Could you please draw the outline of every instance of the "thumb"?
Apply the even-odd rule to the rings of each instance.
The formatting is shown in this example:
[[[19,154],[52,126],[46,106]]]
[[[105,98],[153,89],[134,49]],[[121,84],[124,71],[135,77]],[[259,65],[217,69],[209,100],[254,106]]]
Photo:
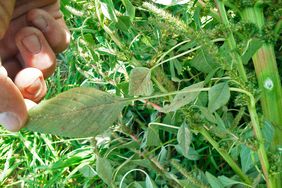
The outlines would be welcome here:
[[[10,20],[12,17],[15,4],[15,0],[0,0],[0,40],[3,37],[9,25]]]
[[[0,64],[0,125],[1,125],[10,131],[16,131],[20,130],[23,126],[27,119],[27,111],[23,97],[20,92],[14,84],[10,78],[8,78],[6,70],[1,65],[1,61]]]

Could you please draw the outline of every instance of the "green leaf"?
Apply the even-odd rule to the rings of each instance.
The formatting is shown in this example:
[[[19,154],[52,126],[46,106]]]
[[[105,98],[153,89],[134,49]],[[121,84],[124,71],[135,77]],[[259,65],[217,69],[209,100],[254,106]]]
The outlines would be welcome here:
[[[217,84],[212,87],[209,91],[209,101],[208,108],[210,112],[214,112],[215,111],[226,104],[229,101],[230,97],[230,90],[227,82],[222,83],[218,84]]]
[[[240,153],[241,163],[242,171],[245,173],[247,173],[248,170],[254,166],[252,159],[252,155],[251,151],[252,152],[249,148],[244,145],[242,145],[242,148]]]
[[[234,180],[224,176],[219,176],[218,178],[220,181],[224,186],[224,187],[228,187],[238,184],[246,185],[244,183],[237,181]]]
[[[130,18],[132,21],[135,17],[135,13],[136,9],[135,8],[130,1],[131,0],[122,0],[122,2],[126,9],[126,15],[130,17]]]
[[[213,123],[216,123],[216,119],[214,115],[207,109],[209,108],[202,107],[198,107],[201,112],[202,115],[209,121]]]
[[[188,155],[189,151],[190,143],[191,145],[191,136],[190,131],[187,124],[184,122],[179,129],[177,135],[177,139],[178,143],[182,150],[185,155]]]
[[[150,69],[143,67],[136,67],[131,71],[129,81],[129,95],[134,96],[148,96],[152,94],[153,92],[153,84],[151,80],[151,73]]]
[[[191,160],[195,161],[200,159],[200,155],[194,148],[190,147],[189,148],[188,154],[186,154],[183,152],[181,147],[179,146],[181,145],[175,145],[175,148],[177,152],[178,152],[186,158],[190,160]]]
[[[99,157],[98,157],[96,161],[96,171],[98,175],[106,184],[110,186],[111,185],[113,170],[112,166],[109,160],[105,158]]]
[[[170,112],[175,111],[184,106],[187,105],[195,100],[200,93],[200,91],[188,92],[189,91],[192,90],[202,89],[204,85],[203,82],[199,82],[201,83],[197,83],[183,89],[180,91],[188,91],[186,92],[188,93],[185,93],[177,94],[173,100],[170,105],[165,106],[161,111],[165,113],[166,113]]]
[[[100,0],[101,5],[101,9],[104,16],[109,19],[113,21],[114,22],[118,22],[118,21],[115,11],[114,5],[112,1],[113,0]]]
[[[248,41],[248,46],[247,50],[243,53],[242,58],[242,60],[243,64],[247,64],[257,51],[262,47],[263,43],[261,40],[256,39],[252,39],[249,43]]]
[[[274,137],[274,133],[275,131],[273,126],[270,122],[266,121],[263,123],[262,132],[263,136],[265,141],[265,143],[267,146],[268,148],[272,142]]]
[[[135,182],[130,183],[126,188],[143,188],[142,185],[135,181]]]
[[[212,57],[212,56],[205,52],[204,50],[200,49],[197,53],[195,57],[193,58],[189,64],[190,65],[195,68],[199,71],[207,74],[214,71],[218,66],[218,65]]]
[[[50,134],[67,137],[93,137],[102,133],[110,127],[118,117],[126,104],[123,99],[120,98],[93,88],[74,88],[51,99],[43,102],[29,112],[30,117],[27,123],[26,128],[31,131]]]
[[[146,188],[157,188],[157,187],[154,181],[147,175],[146,178],[145,182],[146,184]]]
[[[212,188],[224,188],[224,185],[220,182],[218,178],[217,178],[207,171],[206,174],[205,172],[208,181]]]
[[[149,126],[147,131],[146,138],[146,145],[149,146],[159,146],[161,143],[159,136],[158,130],[155,129],[150,126]]]
[[[122,31],[124,32],[128,32],[128,31],[132,24],[129,17],[127,16],[119,16],[118,18],[118,22],[116,23],[116,27]]]
[[[89,165],[87,165],[83,166],[80,170],[79,168],[79,172],[83,174],[84,177],[88,178],[92,178],[96,176],[97,176],[97,172]]]

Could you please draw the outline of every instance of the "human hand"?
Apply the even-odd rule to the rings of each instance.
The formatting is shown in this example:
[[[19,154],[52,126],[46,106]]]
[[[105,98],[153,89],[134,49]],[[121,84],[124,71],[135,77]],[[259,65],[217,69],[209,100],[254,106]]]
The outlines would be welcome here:
[[[0,56],[2,60],[2,67],[0,61],[0,124],[11,131],[17,131],[24,126],[27,119],[27,108],[35,102],[39,102],[46,94],[46,85],[44,80],[53,73],[56,65],[56,58],[55,54],[60,52],[67,48],[70,40],[70,36],[59,9],[60,0],[7,0],[9,1],[0,0]]]

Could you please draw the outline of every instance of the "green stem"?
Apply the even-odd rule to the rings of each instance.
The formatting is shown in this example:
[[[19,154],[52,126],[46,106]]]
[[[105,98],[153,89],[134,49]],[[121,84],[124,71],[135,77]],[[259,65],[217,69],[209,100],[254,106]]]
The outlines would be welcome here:
[[[265,43],[257,52],[253,57],[253,61],[255,68],[260,90],[261,90],[261,104],[264,116],[268,120],[274,125],[275,133],[273,142],[271,146],[271,150],[274,154],[278,154],[280,162],[277,164],[278,168],[278,173],[274,173],[269,176],[269,181],[268,187],[272,187],[277,188],[282,184],[282,172],[281,174],[282,166],[282,156],[280,152],[279,154],[279,149],[282,145],[282,107],[282,93],[281,82],[276,61],[276,59],[273,45]],[[259,29],[262,29],[265,23],[263,13],[263,9],[259,7],[252,7],[246,8],[242,11],[242,16],[244,20],[256,24]]]
[[[254,132],[255,135],[258,141],[258,154],[264,175],[266,181],[268,185],[268,187],[275,188],[277,188],[276,187],[271,178],[269,178],[269,167],[270,167],[265,148],[264,140],[259,123],[259,119],[256,110],[256,101],[253,95],[249,92],[245,90],[238,88],[230,88],[230,91],[242,93],[248,96],[249,98],[249,102],[248,107]],[[222,151],[219,147],[217,142],[212,139],[210,135],[206,132],[201,132],[206,138],[211,143],[227,162],[238,175],[247,183],[248,183],[247,179],[243,173],[242,174],[241,170],[228,154],[227,152]],[[176,91],[168,93],[151,96],[146,97],[142,97],[131,99],[126,99],[126,100],[131,102],[137,100],[147,100],[149,99],[165,97],[173,95],[189,93],[198,92],[208,91],[211,89],[209,88],[195,88],[197,89],[184,90],[180,91]]]
[[[227,38],[227,42],[231,51],[233,55],[233,61],[234,61],[238,71],[244,82],[247,82],[247,77],[243,64],[241,57],[237,51],[236,53],[236,49],[237,47],[235,39],[231,29],[229,29],[229,33]],[[220,0],[215,0],[215,2],[217,6],[222,22],[227,28],[230,28],[230,24],[228,20],[226,10],[224,5],[222,1]]]
[[[208,9],[212,17],[218,21],[220,21],[220,18],[217,12],[211,8]],[[199,5],[201,8],[206,9],[207,9],[207,7],[206,3],[201,0],[198,0],[197,5]]]
[[[197,130],[205,137],[205,138],[217,151],[224,159],[234,171],[246,184],[251,185],[251,181],[247,175],[243,173],[243,171],[241,169],[231,157],[224,149],[221,149],[217,141],[215,141],[204,127],[202,127]]]
[[[172,51],[172,50],[181,45],[185,42],[186,44],[186,41],[185,41],[181,43],[180,43],[172,48],[170,50],[163,54],[163,55],[151,69],[151,71],[152,71],[159,66],[163,65],[165,63],[181,57],[193,52],[203,47],[201,45],[184,52],[180,54],[174,56],[168,59],[161,61],[164,57]],[[213,42],[217,42],[224,41],[224,39],[223,38],[219,38],[212,41]]]

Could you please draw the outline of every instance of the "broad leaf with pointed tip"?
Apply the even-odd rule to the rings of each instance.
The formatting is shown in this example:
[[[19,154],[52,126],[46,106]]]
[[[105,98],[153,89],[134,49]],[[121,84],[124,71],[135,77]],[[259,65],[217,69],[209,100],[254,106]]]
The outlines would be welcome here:
[[[183,122],[183,123],[179,129],[177,135],[177,140],[179,145],[182,150],[183,153],[186,157],[189,153],[189,149],[191,142],[191,136],[190,131],[187,124],[185,123],[187,122]]]
[[[134,96],[148,96],[152,94],[153,92],[153,84],[151,80],[151,73],[150,69],[143,67],[137,67],[133,69],[130,74],[129,85],[129,95]]]
[[[230,97],[230,90],[227,82],[223,82],[225,83],[220,83],[215,85],[210,89],[208,94],[209,100],[208,108],[211,113],[215,112],[216,110],[225,105],[229,101]]]
[[[184,106],[189,104],[195,100],[200,93],[200,91],[195,91],[198,89],[202,89],[204,85],[203,81],[198,83],[194,84],[181,90],[182,91],[187,91],[187,93],[185,93],[177,94],[173,100],[170,105],[164,106],[164,107],[161,111],[165,113],[166,113],[170,112],[175,111]],[[192,92],[189,92],[190,91]]]
[[[74,88],[51,99],[43,102],[29,112],[30,116],[26,128],[31,131],[50,134],[67,137],[91,137],[102,133],[110,127],[118,117],[122,110],[126,104],[125,100],[105,92],[103,92],[93,88]]]

